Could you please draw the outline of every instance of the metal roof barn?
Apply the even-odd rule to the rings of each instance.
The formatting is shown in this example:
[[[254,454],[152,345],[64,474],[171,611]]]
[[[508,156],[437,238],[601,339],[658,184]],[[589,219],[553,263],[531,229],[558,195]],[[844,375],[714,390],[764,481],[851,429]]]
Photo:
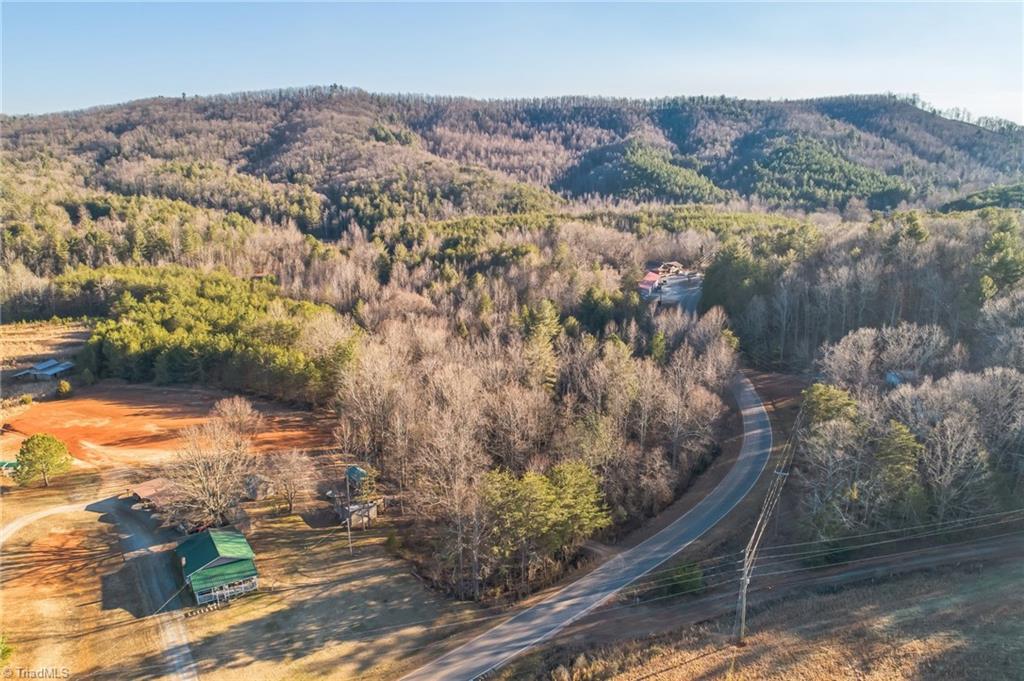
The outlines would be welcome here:
[[[256,590],[258,586],[258,576],[254,561],[255,555],[243,534],[233,527],[226,527],[207,530],[188,537],[176,549],[185,581],[191,588],[198,604],[227,600],[236,596]]]
[[[27,369],[12,374],[12,378],[17,378],[28,377],[35,380],[45,380],[54,378],[61,374],[71,370],[74,366],[74,362],[51,359],[35,365]]]

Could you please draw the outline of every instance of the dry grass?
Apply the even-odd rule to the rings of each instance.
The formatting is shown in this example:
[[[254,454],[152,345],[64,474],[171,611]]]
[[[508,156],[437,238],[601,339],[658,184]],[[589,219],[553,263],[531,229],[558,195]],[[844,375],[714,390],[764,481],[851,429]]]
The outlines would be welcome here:
[[[97,520],[96,513],[83,511],[50,517],[46,522],[27,527],[4,544],[0,598],[0,626],[16,650],[9,663],[10,668],[32,670],[48,668],[67,669],[73,677],[96,668],[121,669],[144,660],[151,651],[160,650],[159,630],[155,619],[138,619],[135,605],[139,587],[136,566],[124,561],[113,526]]]
[[[3,326],[3,352],[0,358],[0,368],[4,371],[23,368],[27,365],[49,358],[71,358],[83,345],[91,333],[87,324],[76,322],[68,323],[43,322],[35,323],[8,324]]]
[[[1024,653],[1024,564],[1005,563],[972,570],[959,569],[919,574],[882,583],[848,588],[836,593],[811,594],[773,604],[752,614],[747,647],[737,649],[728,643],[733,622],[730,616],[668,635],[594,650],[559,651],[546,657],[537,654],[507,672],[503,678],[539,678],[563,680],[669,681],[699,679],[775,679],[788,681],[855,678],[869,680],[921,679],[948,680],[958,679],[1019,680]]]
[[[0,326],[0,399],[0,420],[5,421],[24,411],[26,407],[20,401],[21,395],[29,395],[36,400],[52,397],[56,390],[56,381],[30,382],[8,380],[9,375],[48,358],[69,359],[83,346],[91,333],[88,325],[81,323],[59,323],[43,322],[11,324]]]
[[[226,609],[203,614],[187,620],[194,656],[203,679],[250,681],[259,678],[315,679],[394,679],[423,661],[424,646],[461,628],[426,628],[458,623],[473,616],[474,606],[454,604],[426,589],[410,572],[407,564],[388,555],[383,546],[386,530],[384,525],[354,534],[355,556],[349,555],[345,533],[332,526],[317,529],[299,516],[270,517],[258,522],[251,538],[261,578],[261,593],[238,600]]]

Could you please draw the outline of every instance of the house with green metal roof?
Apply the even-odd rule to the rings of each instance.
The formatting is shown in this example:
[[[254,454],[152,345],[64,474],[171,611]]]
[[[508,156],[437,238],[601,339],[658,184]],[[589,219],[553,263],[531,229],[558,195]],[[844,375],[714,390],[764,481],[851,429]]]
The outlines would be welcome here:
[[[258,586],[258,576],[254,560],[255,556],[243,534],[233,527],[210,529],[187,537],[175,550],[185,581],[190,587],[198,604],[226,600],[256,590]]]

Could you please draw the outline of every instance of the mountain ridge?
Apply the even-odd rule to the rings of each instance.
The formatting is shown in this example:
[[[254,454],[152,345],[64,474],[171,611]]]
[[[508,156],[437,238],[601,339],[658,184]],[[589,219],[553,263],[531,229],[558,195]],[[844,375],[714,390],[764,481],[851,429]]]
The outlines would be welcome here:
[[[234,210],[234,204],[219,194],[244,195],[239,212],[260,219],[273,212],[255,207],[268,192],[319,207],[302,211],[301,228],[331,237],[354,224],[372,228],[389,219],[436,219],[464,215],[540,210],[586,198],[663,203],[725,203],[741,199],[769,208],[840,211],[855,207],[886,210],[902,205],[936,207],[970,193],[1024,179],[1024,128],[1010,123],[986,127],[942,117],[919,107],[915,100],[888,95],[856,95],[799,100],[749,100],[720,97],[676,97],[649,99],[576,97],[488,100],[451,96],[375,94],[356,89],[330,86],[185,98],[152,98],[66,113],[5,117],[4,153],[24,161],[41,155],[72,163],[86,186],[124,193],[176,198],[198,205]]]

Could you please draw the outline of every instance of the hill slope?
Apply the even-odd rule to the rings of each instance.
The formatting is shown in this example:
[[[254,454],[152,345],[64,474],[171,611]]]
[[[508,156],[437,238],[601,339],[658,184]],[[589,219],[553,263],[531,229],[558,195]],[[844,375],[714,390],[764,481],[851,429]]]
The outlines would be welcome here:
[[[21,160],[55,157],[72,162],[89,187],[177,199],[203,207],[234,210],[254,219],[292,220],[300,227],[331,236],[354,221],[370,228],[389,218],[443,218],[460,214],[514,212],[547,208],[581,195],[674,203],[723,202],[738,196],[757,198],[770,205],[814,210],[844,208],[853,199],[881,209],[906,201],[932,206],[990,185],[1019,182],[1024,174],[1024,127],[1009,125],[993,130],[943,118],[893,96],[862,96],[788,102],[766,102],[704,97],[649,100],[578,98],[496,101],[375,94],[335,86],[186,99],[157,98],[77,112],[3,119],[7,153]]]

